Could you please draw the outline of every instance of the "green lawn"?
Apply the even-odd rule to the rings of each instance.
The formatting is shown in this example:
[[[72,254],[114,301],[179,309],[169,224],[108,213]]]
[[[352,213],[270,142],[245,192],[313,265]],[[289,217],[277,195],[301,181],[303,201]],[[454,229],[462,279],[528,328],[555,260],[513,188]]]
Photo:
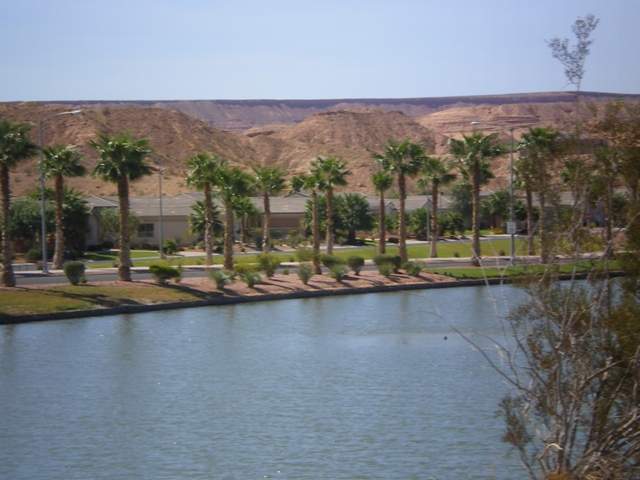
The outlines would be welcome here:
[[[471,241],[466,242],[439,242],[437,246],[438,258],[471,257]],[[510,246],[510,239],[501,239],[483,240],[481,244],[482,255],[489,256],[504,256],[509,254]],[[364,247],[344,249],[334,249],[334,255],[345,259],[353,255],[361,256],[366,260],[371,260],[377,253],[377,245],[369,245]],[[204,257],[175,257],[166,259],[165,264],[175,266],[204,265]],[[408,254],[410,258],[429,259],[430,251],[430,245],[426,244],[408,246]],[[239,263],[256,263],[258,254],[239,254],[234,256],[234,262]],[[273,254],[283,262],[296,262],[295,252],[276,253]],[[524,240],[517,240],[516,245],[516,255],[522,255],[527,251]],[[140,267],[159,263],[159,260],[142,260],[133,262],[135,266]],[[397,245],[392,244],[387,244],[387,253],[397,253]],[[214,255],[213,265],[219,265],[223,263],[222,255]],[[133,258],[143,258],[148,257],[157,252],[148,252],[143,255],[137,255]],[[112,260],[117,260],[117,256],[108,258]]]
[[[129,287],[86,285],[73,286],[69,285],[39,290],[36,296],[32,290],[18,288],[2,290],[0,292],[0,316],[15,316],[33,314],[41,314],[79,310],[90,310],[97,307],[112,307],[126,305],[191,301],[199,299],[199,292],[173,288],[161,288],[154,285]]]

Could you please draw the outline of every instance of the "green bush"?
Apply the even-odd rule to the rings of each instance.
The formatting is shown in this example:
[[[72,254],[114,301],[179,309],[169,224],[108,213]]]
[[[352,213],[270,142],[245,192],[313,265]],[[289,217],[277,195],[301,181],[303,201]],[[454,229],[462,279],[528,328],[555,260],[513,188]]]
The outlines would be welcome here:
[[[311,262],[313,259],[313,251],[311,248],[302,246],[304,247],[299,247],[296,251],[295,256],[298,262]]]
[[[254,286],[262,281],[260,272],[254,269],[247,269],[238,274],[242,281],[246,283],[252,289]]]
[[[380,271],[380,266],[385,265],[390,265],[394,273],[398,272],[401,266],[401,256],[394,254],[378,254],[373,256],[373,261]]]
[[[85,270],[85,264],[82,262],[72,261],[74,262],[68,262],[63,265],[63,270],[67,278],[71,285],[77,285],[82,282],[83,283],[87,282],[84,276]]]
[[[280,265],[279,259],[275,256],[271,254],[267,253],[262,253],[258,258],[258,262],[260,270],[269,278],[273,277],[276,271]]]
[[[163,251],[164,253],[169,255],[173,255],[179,251],[179,246],[177,242],[172,239],[168,239],[164,241],[163,246]]]
[[[335,266],[343,266],[346,264],[346,260],[342,258],[333,255],[323,254],[320,257],[320,262],[327,268],[331,269]]]
[[[329,269],[329,275],[338,282],[342,282],[347,275],[349,269],[343,264],[333,264]]]
[[[179,279],[182,275],[180,270],[176,268],[170,266],[157,264],[154,264],[149,266],[149,271],[158,285],[165,285],[168,279]]]
[[[422,271],[426,266],[424,262],[416,261],[408,261],[403,264],[402,267],[409,275],[414,276],[419,276]]]
[[[380,274],[387,278],[394,272],[394,268],[392,264],[390,263],[383,263],[377,266]]]
[[[232,284],[235,280],[234,273],[228,270],[221,270],[215,269],[211,270],[209,275],[211,279],[215,282],[217,288],[221,290],[225,288],[228,285]]]
[[[258,265],[249,263],[238,263],[240,264],[235,264],[233,268],[233,272],[237,275],[241,275],[246,272],[249,271],[254,272],[258,272],[260,271],[260,267]]]
[[[363,257],[355,255],[348,257],[347,262],[349,268],[353,271],[355,275],[359,275],[360,272],[365,263],[365,261]]]
[[[307,285],[310,279],[313,275],[313,268],[311,264],[309,263],[301,263],[298,268],[297,273],[304,285]]]
[[[42,250],[39,245],[30,249],[25,255],[25,257],[28,261],[33,263],[37,261],[42,261]],[[47,257],[50,259],[53,255],[53,247],[49,246],[47,248]]]

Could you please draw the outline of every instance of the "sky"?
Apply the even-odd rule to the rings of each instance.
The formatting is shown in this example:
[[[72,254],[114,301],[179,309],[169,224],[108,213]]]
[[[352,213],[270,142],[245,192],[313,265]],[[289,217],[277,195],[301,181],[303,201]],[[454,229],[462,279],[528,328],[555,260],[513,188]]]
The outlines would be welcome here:
[[[553,58],[546,42],[556,36],[576,43],[571,28],[577,18],[592,14],[601,21],[592,35],[594,42],[586,62],[582,91],[640,94],[640,0],[169,0],[0,0],[0,101],[161,100],[201,100],[409,98],[567,91],[576,89],[567,83],[561,63]]]

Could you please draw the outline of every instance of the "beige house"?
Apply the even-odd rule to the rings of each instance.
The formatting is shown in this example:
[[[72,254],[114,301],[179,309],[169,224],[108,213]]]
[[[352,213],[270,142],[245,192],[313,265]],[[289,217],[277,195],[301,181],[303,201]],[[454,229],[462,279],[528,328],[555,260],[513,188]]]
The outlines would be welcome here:
[[[199,192],[167,196],[162,196],[161,202],[158,196],[130,197],[130,209],[140,217],[141,223],[139,230],[131,238],[132,244],[148,243],[154,245],[160,245],[160,230],[164,239],[174,239],[182,245],[191,245],[197,240],[195,235],[189,232],[188,217],[195,203],[204,199],[204,195]],[[270,229],[273,234],[284,236],[294,230],[304,232],[302,223],[309,196],[303,193],[297,193],[280,197],[270,197],[271,216],[270,221]],[[100,212],[106,208],[118,208],[118,197],[88,196],[86,200],[90,210],[89,229],[86,240],[87,245],[97,245],[103,240],[100,228]],[[410,212],[429,204],[426,196],[412,196],[407,198],[406,209]],[[364,195],[368,202],[371,214],[377,216],[379,212],[379,197],[372,195]],[[385,211],[388,216],[398,211],[397,199],[385,200]],[[261,197],[253,197],[252,200],[259,212],[263,212],[263,202]],[[224,220],[224,209],[218,200],[214,200],[218,206]],[[253,227],[259,227],[262,223],[262,218]],[[236,233],[240,226],[236,223]]]

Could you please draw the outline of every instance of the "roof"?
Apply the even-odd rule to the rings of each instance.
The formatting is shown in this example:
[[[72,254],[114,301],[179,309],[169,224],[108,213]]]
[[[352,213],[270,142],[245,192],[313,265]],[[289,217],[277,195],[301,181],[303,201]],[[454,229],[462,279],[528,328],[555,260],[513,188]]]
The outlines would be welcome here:
[[[186,216],[192,213],[192,207],[196,202],[204,199],[204,194],[200,192],[162,196],[162,216]],[[307,203],[310,199],[303,194],[270,197],[270,209],[272,215],[302,215],[305,211]],[[157,216],[159,212],[159,196],[133,196],[129,198],[130,209],[141,217]],[[106,208],[117,208],[119,204],[118,198],[111,196],[96,196],[92,195],[85,198],[90,210]],[[426,196],[408,196],[406,202],[406,211],[410,212],[426,206],[428,201]],[[379,196],[362,194],[368,202],[372,214],[379,214]],[[261,212],[263,208],[263,197],[251,197],[252,201]],[[386,199],[385,204],[397,209],[398,205],[398,199]],[[214,197],[214,202],[223,210],[220,200]],[[444,206],[451,202],[443,197],[441,201]]]

